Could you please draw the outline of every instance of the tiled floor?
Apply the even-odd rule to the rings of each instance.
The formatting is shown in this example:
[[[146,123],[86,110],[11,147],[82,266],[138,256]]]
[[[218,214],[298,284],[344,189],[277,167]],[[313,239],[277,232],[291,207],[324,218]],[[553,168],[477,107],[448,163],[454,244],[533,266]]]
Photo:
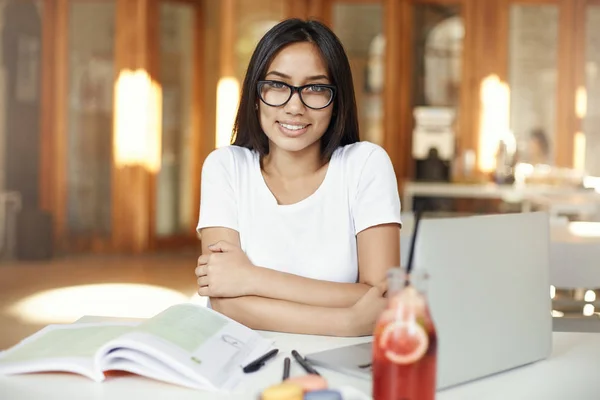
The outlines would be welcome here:
[[[87,256],[58,258],[49,262],[37,263],[20,262],[0,263],[0,349],[5,349],[15,344],[22,339],[40,329],[46,323],[36,323],[25,320],[23,315],[12,315],[11,310],[17,302],[35,294],[47,290],[82,285],[116,283],[141,284],[163,287],[179,292],[188,299],[195,295],[196,285],[194,270],[197,256],[193,251],[179,253],[132,257],[116,256]],[[71,301],[76,303],[78,312],[89,314],[97,310],[100,305],[93,303],[103,302],[98,297],[91,299],[82,296]],[[123,301],[123,310],[127,313],[129,303],[134,304],[141,300],[133,297]],[[56,307],[70,308],[76,304],[63,304]],[[138,294],[132,291],[132,295]],[[131,311],[135,313],[135,308]]]

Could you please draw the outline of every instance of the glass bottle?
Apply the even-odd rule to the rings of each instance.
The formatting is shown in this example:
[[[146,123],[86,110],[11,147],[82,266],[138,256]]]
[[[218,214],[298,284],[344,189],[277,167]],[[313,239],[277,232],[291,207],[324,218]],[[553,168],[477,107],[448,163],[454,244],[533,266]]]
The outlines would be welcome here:
[[[436,391],[437,345],[436,330],[429,309],[426,291],[428,276],[424,271],[413,271],[407,280],[406,270],[400,268],[392,268],[388,273],[388,306],[378,319],[374,333],[372,366],[373,370],[373,400],[434,400]]]

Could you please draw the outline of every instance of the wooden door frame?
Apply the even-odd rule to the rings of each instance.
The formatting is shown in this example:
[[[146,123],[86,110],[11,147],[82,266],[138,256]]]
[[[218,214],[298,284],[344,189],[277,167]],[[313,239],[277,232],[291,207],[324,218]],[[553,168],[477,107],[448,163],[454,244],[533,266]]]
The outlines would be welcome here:
[[[190,165],[192,182],[187,183],[192,186],[192,219],[185,233],[181,233],[165,237],[157,237],[155,220],[157,207],[156,202],[156,177],[151,191],[152,205],[150,209],[152,222],[149,228],[150,244],[150,250],[158,250],[188,247],[198,244],[196,229],[200,200],[200,185],[202,164],[207,152],[207,143],[203,138],[206,134],[203,123],[204,119],[204,65],[203,61],[204,53],[205,21],[204,1],[190,0],[158,0],[158,7],[162,3],[169,3],[184,4],[193,7],[194,19],[192,34],[193,38],[192,73],[192,92],[190,108],[192,138],[191,139],[191,160]],[[161,58],[159,41],[153,50],[157,52],[157,59]]]
[[[410,152],[412,129],[412,107],[411,103],[412,95],[411,79],[412,69],[412,12],[413,0],[326,0],[323,11],[322,20],[333,28],[333,8],[335,4],[381,4],[384,11],[382,20],[384,36],[386,40],[383,99],[383,146],[386,150],[394,167],[400,191],[402,191],[403,183],[412,173],[412,157]]]
[[[554,162],[557,167],[572,168],[576,165],[574,157],[576,134],[582,131],[582,120],[576,114],[575,106],[577,89],[581,86],[585,87],[585,7],[589,4],[600,4],[600,0],[504,0],[507,13],[511,5],[520,4],[543,5],[543,4],[556,5],[559,10],[559,25],[557,59],[557,85],[555,101],[556,114],[555,119],[555,134],[552,139],[554,150]],[[507,60],[509,50],[507,47]]]
[[[97,235],[83,236],[69,234],[67,224],[68,181],[67,176],[68,151],[69,83],[69,30],[70,0],[43,0],[42,13],[42,26],[43,34],[42,43],[41,90],[40,164],[40,208],[52,215],[53,231],[53,247],[56,253],[85,251],[100,252],[109,251],[111,247],[110,238]],[[79,0],[83,3],[87,0]]]
[[[384,97],[383,105],[384,147],[392,160],[401,192],[405,181],[413,179],[414,169],[414,160],[412,156],[412,133],[414,126],[412,97],[413,93],[412,80],[414,50],[413,45],[413,14],[414,6],[424,4],[457,5],[461,7],[461,15],[465,23],[465,29],[470,30],[473,24],[476,10],[475,1],[481,2],[481,0],[328,0],[328,13],[331,17],[333,3],[381,3],[384,8],[384,34],[386,38],[386,53]],[[458,116],[460,129],[455,135],[462,140],[466,147],[477,149],[478,141],[476,128],[478,119],[474,119],[473,114],[466,111],[474,107],[479,97],[478,88],[474,84],[477,71],[474,64],[478,56],[473,49],[476,39],[475,35],[470,32],[466,35],[463,56],[459,107],[462,111]]]
[[[600,0],[572,0],[573,14],[575,28],[572,41],[574,44],[575,53],[573,69],[573,86],[571,90],[575,92],[575,105],[572,113],[573,125],[573,131],[576,135],[580,133],[585,140],[587,134],[584,130],[584,123],[585,115],[581,116],[577,115],[577,93],[579,88],[584,88],[588,97],[587,88],[586,70],[587,58],[586,38],[587,28],[587,19],[586,15],[588,7],[592,6],[596,7],[600,7]],[[575,158],[575,154],[577,150],[577,135],[572,140],[573,149],[571,155],[573,159],[570,164],[575,168],[579,168],[585,171],[585,156],[587,149],[583,147],[584,159],[583,165],[577,165],[579,164]],[[586,98],[586,109],[590,106]]]
[[[461,58],[461,69],[460,90],[457,120],[458,129],[454,132],[455,138],[463,149],[471,149],[477,151],[479,142],[478,127],[479,120],[477,111],[471,110],[479,110],[479,87],[477,78],[480,66],[477,55],[478,41],[482,39],[477,33],[478,23],[477,16],[482,2],[475,0],[410,0],[410,10],[406,11],[411,22],[405,24],[410,26],[410,32],[404,31],[402,35],[410,37],[414,36],[413,27],[414,6],[431,4],[448,6],[452,5],[460,7],[460,17],[462,18],[465,31],[465,36]],[[403,80],[403,87],[407,87],[408,92],[406,102],[408,109],[404,111],[402,127],[406,132],[403,143],[405,148],[404,165],[404,180],[414,180],[414,159],[412,155],[412,136],[414,125],[413,110],[415,106],[412,101],[413,96],[412,73],[414,48],[409,44],[408,52],[402,56],[410,66],[405,68]],[[395,122],[389,124],[394,127]]]
[[[127,251],[129,244],[113,242],[114,231],[131,222],[113,216],[119,201],[115,193],[115,177],[119,177],[121,173],[116,171],[113,161],[111,182],[113,215],[110,238],[93,236],[85,237],[69,233],[67,225],[67,195],[68,191],[67,172],[68,145],[69,43],[69,20],[70,0],[44,0],[42,20],[43,37],[42,48],[41,90],[40,175],[40,203],[42,209],[51,213],[53,217],[54,248],[57,253],[66,252],[77,252],[108,253],[118,251]],[[178,2],[193,5],[195,9],[193,70],[192,119],[192,158],[191,162],[192,174],[193,215],[197,217],[199,203],[200,171],[203,158],[201,154],[205,153],[202,127],[204,98],[203,93],[203,62],[204,14],[202,8],[203,3],[193,0],[161,0],[167,2]],[[197,239],[195,233],[196,221],[192,220],[188,229],[189,234],[155,240],[155,175],[143,173],[146,177],[149,203],[147,219],[146,234],[138,231],[135,235],[147,238],[136,251],[143,251],[193,245]],[[157,40],[142,49],[142,56],[150,60],[157,57],[159,50]],[[120,36],[115,27],[115,72],[118,73],[118,53]],[[118,7],[115,0],[115,23],[123,9]],[[153,26],[144,29],[145,35],[155,34]],[[124,237],[125,243],[134,240],[130,237]],[[117,191],[123,192],[124,188],[116,187]],[[152,4],[155,0],[148,0],[148,4]],[[137,179],[132,176],[126,179]],[[153,21],[146,22],[153,25]]]
[[[41,100],[40,165],[40,208],[53,215],[53,246],[57,252],[65,248],[66,190],[65,186],[66,156],[66,140],[65,135],[68,92],[67,84],[68,80],[68,0],[45,0],[43,4],[42,21],[42,33]]]

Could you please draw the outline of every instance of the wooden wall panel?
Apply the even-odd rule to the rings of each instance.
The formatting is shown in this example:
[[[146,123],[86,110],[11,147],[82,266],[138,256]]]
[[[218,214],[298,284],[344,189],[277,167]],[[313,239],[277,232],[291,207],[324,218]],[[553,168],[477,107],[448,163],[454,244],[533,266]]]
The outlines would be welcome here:
[[[41,123],[40,142],[40,206],[44,211],[53,212],[54,182],[53,170],[54,147],[54,89],[55,67],[55,56],[57,39],[56,36],[56,24],[57,6],[56,2],[50,1],[45,1],[43,6],[42,35],[42,59],[41,82],[41,114],[40,119]]]
[[[42,126],[42,156],[41,165],[44,170],[40,176],[42,187],[42,208],[52,210],[54,229],[54,244],[57,249],[63,249],[67,246],[66,229],[67,194],[67,155],[68,79],[68,43],[69,0],[58,0],[54,1],[45,1],[44,6],[45,12],[49,13],[48,18],[53,18],[53,21],[45,21],[44,32],[44,45],[49,45],[48,50],[44,49],[44,62],[50,61],[51,65],[44,65],[43,79],[50,77],[51,82],[44,82],[42,88],[42,119],[48,126]],[[50,34],[50,40],[46,40],[46,34]]]
[[[452,5],[463,4],[470,0],[413,0],[411,1],[415,4],[433,4]],[[484,0],[482,1],[486,1],[488,0]]]
[[[332,7],[335,0],[285,0],[284,14],[284,18],[316,19],[321,21],[330,26],[332,22]],[[347,0],[343,0],[343,2],[350,2]]]
[[[575,94],[577,85],[576,78],[576,59],[575,50],[580,48],[577,43],[577,24],[574,0],[559,0],[560,11],[559,16],[559,28],[558,69],[556,108],[556,131],[554,139],[555,147],[555,162],[558,167],[573,167],[574,138],[578,128],[577,120],[574,114],[575,108]]]
[[[203,120],[201,123],[199,160],[198,183],[200,186],[200,174],[202,165],[205,159],[211,151],[215,148],[216,116],[216,103],[217,87],[220,74],[220,69],[219,52],[221,48],[221,41],[220,36],[222,29],[219,24],[220,4],[211,0],[204,0],[202,6],[202,26],[201,31],[196,34],[204,36],[199,39],[202,43],[202,52],[200,57],[202,58],[202,74],[199,76],[202,81],[202,91],[201,95],[203,104]],[[199,197],[196,205],[199,211]],[[201,189],[199,186],[198,197]]]
[[[234,54],[236,35],[236,13],[235,0],[220,0],[220,31],[219,35],[220,41],[220,48],[219,52],[220,56],[220,72],[221,76],[235,76],[235,52]]]
[[[465,35],[463,45],[463,54],[461,74],[460,100],[460,109],[457,121],[455,134],[457,138],[457,151],[463,151],[467,149],[476,150],[478,145],[474,118],[471,117],[475,112],[477,97],[472,96],[477,92],[478,83],[476,66],[477,64],[477,54],[475,50],[476,36],[473,31],[474,25],[473,23],[476,19],[476,6],[474,1],[467,1],[462,4],[462,16],[465,27]]]
[[[205,141],[201,139],[207,133],[203,128],[205,117],[204,87],[205,77],[204,54],[205,54],[204,37],[205,24],[204,23],[205,12],[203,7],[198,6],[195,10],[194,28],[193,69],[193,83],[191,113],[192,135],[192,174],[193,182],[190,182],[193,188],[193,196],[192,206],[194,209],[194,218],[190,227],[190,232],[194,232],[197,224],[200,199],[200,190],[201,170],[203,161],[208,154],[214,147],[214,142],[209,149],[206,149]]]
[[[148,250],[154,226],[154,204],[155,194],[154,174],[142,165],[134,165],[120,166],[113,165],[112,178],[112,202],[113,208],[112,240],[115,250],[130,253],[139,253]],[[145,70],[153,81],[159,82],[158,65],[158,41],[159,37],[158,14],[158,0],[116,0],[115,71],[115,80],[122,71]],[[116,118],[120,117],[115,113]]]
[[[573,19],[574,23],[573,42],[572,56],[559,53],[559,57],[571,58],[573,63],[573,86],[571,89],[575,94],[574,102],[571,106],[572,118],[572,131],[574,136],[571,142],[573,146],[571,153],[572,160],[568,166],[583,170],[585,169],[585,156],[586,154],[585,143],[584,120],[586,116],[587,102],[586,61],[587,61],[586,50],[586,19],[587,0],[572,0],[570,5],[573,9]],[[586,113],[582,114],[578,114],[578,101],[584,100],[583,108]],[[583,147],[577,148],[577,134],[584,140],[581,144]],[[580,90],[582,95],[586,96],[578,100],[578,95]],[[565,162],[569,161],[565,156]]]
[[[461,112],[459,123],[460,150],[475,150],[479,162],[479,149],[482,132],[481,127],[481,113],[482,109],[481,94],[482,85],[485,79],[489,77],[497,76],[500,82],[507,83],[508,77],[508,4],[506,0],[488,0],[484,1],[472,0],[466,0],[463,11],[466,34],[465,38],[463,76],[464,81],[461,94]]]
[[[400,190],[402,190],[403,182],[412,176],[413,163],[411,154],[412,132],[413,126],[411,96],[412,56],[413,52],[412,43],[412,4],[410,0],[384,0],[384,32],[386,40],[384,101],[384,147],[390,156],[394,166]]]
[[[334,0],[308,0],[308,13],[307,18],[320,20],[321,21],[330,27],[332,26],[333,22],[332,16],[333,12],[333,6]]]
[[[195,216],[198,216],[201,192],[201,170],[205,159],[214,149],[216,144],[215,131],[216,133],[217,91],[220,78],[227,76],[235,76],[236,59],[234,50],[236,34],[236,8],[235,0],[228,0],[216,2],[212,0],[203,0],[202,7],[197,10],[195,32],[197,44],[195,50],[196,54],[194,62],[197,82],[195,84],[196,96],[194,102],[195,115],[195,124],[197,124],[197,134],[195,138],[196,157],[194,163],[194,198]],[[193,229],[195,230],[197,219],[195,219]]]
[[[309,12],[309,0],[285,0],[284,9],[284,18],[294,18],[307,19]]]

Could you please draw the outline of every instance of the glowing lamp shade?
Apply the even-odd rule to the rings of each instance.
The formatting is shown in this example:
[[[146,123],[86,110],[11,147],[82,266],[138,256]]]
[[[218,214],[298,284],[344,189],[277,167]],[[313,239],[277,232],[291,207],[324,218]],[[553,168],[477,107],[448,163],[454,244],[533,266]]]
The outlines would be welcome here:
[[[495,169],[496,165],[496,154],[500,140],[506,140],[510,133],[509,124],[510,91],[509,87],[505,82],[501,81],[497,75],[490,75],[483,80],[480,87],[480,99],[481,103],[480,122],[480,133],[478,167],[483,172],[489,172]]]
[[[216,132],[215,143],[216,147],[222,147],[230,144],[234,122],[238,107],[240,87],[237,79],[230,77],[224,77],[219,80],[217,88]]]
[[[582,86],[579,86],[576,92],[575,106],[575,110],[577,117],[582,119],[586,117],[587,113],[588,97],[586,88]]]
[[[156,172],[160,169],[161,151],[161,139],[162,91],[160,85],[152,79],[145,70],[122,70],[118,77],[115,90],[115,100],[114,155],[116,167],[133,166],[141,166],[152,172]]]
[[[573,165],[574,169],[581,171],[585,171],[586,149],[586,137],[584,133],[579,131],[575,133],[574,141],[573,154]]]

